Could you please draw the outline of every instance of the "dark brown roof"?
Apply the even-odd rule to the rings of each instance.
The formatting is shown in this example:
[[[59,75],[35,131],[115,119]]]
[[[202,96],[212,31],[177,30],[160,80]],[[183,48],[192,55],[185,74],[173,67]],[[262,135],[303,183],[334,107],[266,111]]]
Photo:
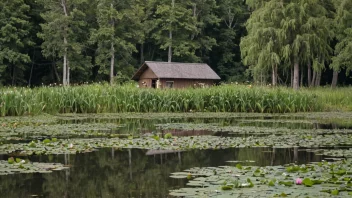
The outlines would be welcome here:
[[[135,74],[131,79],[138,80],[140,77],[148,67],[151,69],[158,78],[184,79],[205,79],[220,80],[220,78],[207,64],[201,63],[182,63],[170,62],[172,63],[164,62],[156,62],[146,61],[141,67]]]

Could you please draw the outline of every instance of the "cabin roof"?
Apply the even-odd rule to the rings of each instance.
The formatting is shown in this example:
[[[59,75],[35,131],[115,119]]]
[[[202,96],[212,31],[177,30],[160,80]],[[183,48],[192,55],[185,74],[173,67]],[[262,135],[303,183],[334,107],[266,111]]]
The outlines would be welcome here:
[[[158,78],[177,79],[203,79],[220,80],[220,78],[210,67],[210,66],[204,63],[192,63],[162,62],[146,61],[139,69],[132,78],[134,80],[139,80],[141,75],[149,68],[151,69]]]

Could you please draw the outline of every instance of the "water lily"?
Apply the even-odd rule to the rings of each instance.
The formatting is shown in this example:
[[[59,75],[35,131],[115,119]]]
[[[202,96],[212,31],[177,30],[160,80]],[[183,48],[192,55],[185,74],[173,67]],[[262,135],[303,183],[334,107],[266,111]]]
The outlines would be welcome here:
[[[71,142],[69,145],[69,148],[73,148],[73,144]]]
[[[295,182],[296,182],[296,185],[301,185],[303,180],[301,178],[297,178]]]

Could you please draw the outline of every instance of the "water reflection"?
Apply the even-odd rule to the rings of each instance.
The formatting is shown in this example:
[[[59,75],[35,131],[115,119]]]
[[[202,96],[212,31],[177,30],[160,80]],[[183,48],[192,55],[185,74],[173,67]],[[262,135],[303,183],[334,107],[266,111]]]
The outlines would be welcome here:
[[[6,195],[6,197],[26,197],[34,195],[45,197],[167,197],[169,190],[185,187],[187,180],[181,179],[174,179],[169,177],[171,173],[181,171],[193,167],[232,165],[237,164],[225,162],[236,160],[240,161],[251,160],[256,161],[246,165],[258,165],[263,166],[284,164],[296,161],[299,163],[307,163],[313,161],[321,161],[321,156],[317,156],[297,149],[265,148],[241,148],[218,150],[198,150],[187,152],[179,152],[148,150],[140,150],[134,149],[118,150],[109,148],[86,154],[47,156],[38,156],[30,158],[32,161],[51,162],[55,162],[64,163],[73,166],[68,170],[55,172],[50,174],[19,174],[7,176],[0,176],[0,195]]]
[[[280,165],[295,162],[299,164],[322,160],[322,156],[315,155],[311,152],[302,151],[297,147],[292,148],[239,148],[219,150],[197,150],[185,152],[179,151],[169,151],[129,149],[121,150],[113,148],[99,150],[91,153],[72,155],[60,155],[34,156],[30,157],[31,161],[63,163],[72,167],[70,169],[47,174],[20,174],[4,176],[0,176],[0,197],[27,197],[31,196],[52,197],[168,197],[169,190],[185,187],[187,180],[183,179],[174,179],[169,177],[171,173],[194,167],[201,167],[231,165],[237,165],[226,161],[241,161],[252,160],[256,163],[242,163],[242,165],[254,165],[265,166]],[[248,126],[299,129],[333,129],[351,127],[351,122],[337,124],[319,124],[323,122],[301,122],[302,118],[290,118],[272,117],[232,118],[182,118],[160,119],[87,119],[64,121],[60,121],[61,124],[70,123],[75,123],[79,124],[96,122],[97,123],[114,123],[124,125],[116,131],[110,133],[145,135],[155,132],[160,132],[162,136],[167,133],[171,133],[175,136],[214,135],[212,131],[200,130],[167,130],[161,131],[156,128],[155,124],[172,123],[214,123],[218,126]],[[224,131],[214,134],[220,136],[232,136]],[[0,155],[0,160],[7,160],[7,155]],[[241,135],[242,137],[253,135],[252,133]]]

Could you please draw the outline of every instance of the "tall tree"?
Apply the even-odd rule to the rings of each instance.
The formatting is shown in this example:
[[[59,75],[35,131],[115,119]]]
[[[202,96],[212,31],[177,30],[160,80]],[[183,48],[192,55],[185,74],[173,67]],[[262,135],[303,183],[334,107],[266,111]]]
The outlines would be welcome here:
[[[49,57],[62,59],[62,82],[64,86],[70,84],[70,74],[71,70],[81,69],[86,70],[86,67],[91,67],[90,58],[83,54],[85,42],[83,36],[82,38],[83,28],[87,26],[85,19],[84,6],[89,2],[86,0],[42,0],[41,2],[46,10],[41,16],[42,16],[46,23],[41,24],[42,30],[38,35],[44,41],[42,45],[42,52],[44,56]]]
[[[294,89],[298,89],[300,85],[299,81],[300,69],[300,65],[308,62],[314,60],[314,66],[315,70],[322,69],[320,66],[329,58],[330,49],[329,42],[331,38],[329,20],[327,20],[327,12],[321,1],[317,0],[297,0],[293,1],[277,0],[271,0],[252,13],[251,18],[247,23],[248,36],[244,38],[242,44],[243,48],[244,62],[254,64],[258,67],[262,68],[268,65],[273,66],[273,85],[276,77],[276,65],[280,63],[287,63],[293,66],[291,74],[292,76],[292,85]]]
[[[219,0],[216,14],[220,20],[218,27],[214,27],[210,33],[216,41],[217,45],[213,49],[211,55],[211,64],[218,66],[216,69],[223,80],[232,81],[244,81],[245,79],[244,74],[245,70],[245,66],[241,62],[241,54],[239,46],[240,40],[242,36],[246,33],[244,25],[249,16],[249,11],[248,13],[247,7],[242,0]]]
[[[277,85],[278,73],[278,66],[281,62],[281,54],[283,43],[281,25],[281,21],[284,15],[283,10],[283,5],[278,2],[280,1],[272,0],[254,11],[251,16],[246,25],[248,35],[242,39],[241,43],[242,55],[244,64],[249,65],[253,65],[255,71],[259,70],[261,73],[263,69],[266,71],[271,69],[272,73],[272,85],[275,86]]]
[[[22,0],[14,0],[10,1],[1,1],[0,4],[0,84],[7,80],[11,80],[11,85],[17,85],[16,80],[24,81],[23,74],[26,68],[26,63],[30,63],[30,56],[26,52],[26,48],[34,44],[29,38],[31,37],[28,35],[30,32],[28,12],[30,7]]]
[[[337,76],[338,72],[342,69],[346,69],[347,76],[352,70],[352,55],[351,57],[352,51],[352,2],[348,0],[339,0],[335,2],[337,12],[335,20],[336,30],[336,37],[338,42],[335,48],[335,55],[332,59],[332,62],[330,66],[334,71],[334,77],[332,83],[332,87],[336,87],[337,81]]]
[[[214,0],[191,0],[191,4],[193,12],[193,17],[195,22],[195,26],[197,29],[197,31],[191,34],[191,41],[195,42],[195,53],[191,56],[186,61],[192,62],[196,62],[200,61],[204,62],[208,62],[209,60],[208,54],[213,48],[217,43],[215,36],[214,36],[209,33],[209,29],[214,29],[214,27],[218,27],[221,20],[219,16],[218,16],[216,12],[218,8],[217,2]]]
[[[332,35],[330,33],[330,23],[326,16],[328,14],[321,0],[295,0],[297,1],[292,1],[285,4],[284,15],[282,23],[282,28],[284,32],[284,36],[285,42],[282,54],[285,60],[293,65],[293,88],[298,90],[299,86],[300,64],[306,63],[313,59],[314,61],[315,69],[319,71],[319,70],[323,69],[324,62],[328,59],[331,49],[329,43]]]
[[[154,1],[155,13],[155,29],[152,31],[151,36],[159,47],[164,50],[168,49],[168,62],[172,61],[173,56],[180,57],[192,57],[194,54],[194,52],[197,47],[195,42],[191,40],[191,36],[198,33],[196,26],[196,22],[193,16],[193,12],[191,4],[189,0],[184,1],[176,0],[160,0]]]
[[[110,84],[112,85],[114,81],[114,68],[116,67],[116,63],[117,55],[123,58],[127,56],[131,56],[132,52],[136,50],[135,46],[132,42],[132,38],[137,30],[133,30],[134,25],[132,24],[136,23],[133,16],[135,12],[132,10],[134,7],[131,1],[123,0],[103,0],[99,2],[97,12],[98,12],[97,17],[99,27],[97,30],[93,30],[91,37],[91,41],[98,43],[96,62],[100,67],[100,72],[106,73],[106,67],[108,58],[110,61],[110,67],[109,71],[110,77]],[[124,61],[119,61],[120,63]],[[138,18],[135,20],[139,20]]]

